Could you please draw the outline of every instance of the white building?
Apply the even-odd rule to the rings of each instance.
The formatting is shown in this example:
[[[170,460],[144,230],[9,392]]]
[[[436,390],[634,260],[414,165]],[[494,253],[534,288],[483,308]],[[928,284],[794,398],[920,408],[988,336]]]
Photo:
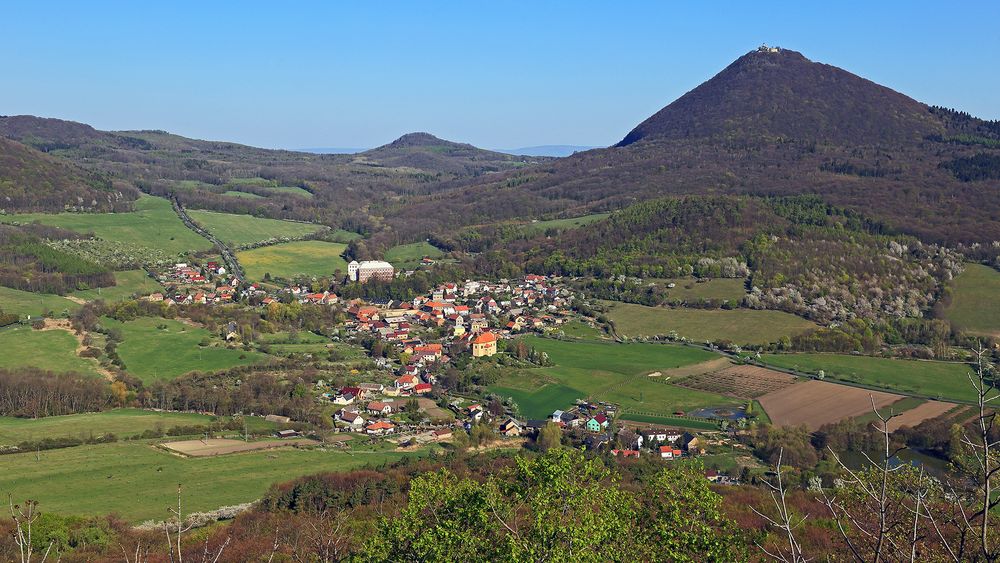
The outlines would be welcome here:
[[[383,261],[353,261],[348,264],[348,276],[351,281],[356,281],[364,283],[373,278],[385,281],[391,280],[395,276],[395,271],[393,267],[390,263]]]

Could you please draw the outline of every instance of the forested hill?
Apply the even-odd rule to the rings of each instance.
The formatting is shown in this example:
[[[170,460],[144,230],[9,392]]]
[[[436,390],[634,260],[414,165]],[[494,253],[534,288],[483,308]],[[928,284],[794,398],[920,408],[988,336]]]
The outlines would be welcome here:
[[[173,195],[189,207],[313,221],[367,232],[383,206],[405,195],[434,192],[439,185],[469,177],[522,168],[548,158],[514,156],[447,141],[422,133],[406,135],[392,143],[357,155],[321,154],[259,148],[228,142],[196,140],[158,130],[104,132],[82,123],[31,116],[0,117],[0,135],[56,157],[70,161],[100,176],[113,177],[155,195]]]
[[[516,218],[549,219],[618,209],[640,200],[673,195],[738,194],[775,195],[818,194],[828,203],[867,213],[897,229],[939,243],[1000,241],[1000,198],[996,197],[1000,166],[1000,123],[980,120],[961,112],[929,106],[843,70],[809,60],[792,50],[750,52],[707,81],[640,124],[616,147],[587,151],[525,170],[469,180],[447,192],[417,198],[388,218],[396,231],[414,238],[463,226]]]
[[[362,153],[358,156],[358,160],[372,161],[384,166],[393,167],[404,166],[460,176],[465,175],[478,175],[488,172],[517,169],[527,165],[551,160],[546,157],[517,156],[478,148],[472,145],[444,140],[423,132],[405,134],[391,143]]]
[[[0,137],[0,209],[6,212],[19,211],[61,211],[69,209],[84,211],[106,211],[127,209],[132,201],[137,197],[137,191],[121,185],[116,186],[108,179],[77,167],[66,161],[46,154],[20,143]]]
[[[756,136],[861,145],[884,143],[917,142],[930,135],[945,133],[944,124],[927,110],[926,106],[902,94],[833,66],[810,61],[800,53],[785,49],[773,50],[762,48],[742,56],[711,79],[676,100],[637,126],[618,145],[624,146],[644,140],[710,137],[733,138]]]

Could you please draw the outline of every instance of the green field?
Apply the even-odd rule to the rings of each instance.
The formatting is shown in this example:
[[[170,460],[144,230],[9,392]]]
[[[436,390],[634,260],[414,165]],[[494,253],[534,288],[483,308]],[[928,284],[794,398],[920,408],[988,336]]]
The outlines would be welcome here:
[[[423,257],[438,258],[442,257],[444,253],[440,250],[427,242],[420,242],[396,246],[389,249],[385,252],[385,260],[397,267],[413,267],[419,264]]]
[[[891,391],[909,393],[931,398],[970,401],[975,400],[975,393],[967,376],[971,371],[970,367],[962,363],[912,360],[900,360],[862,356],[830,354],[767,354],[762,359],[766,364],[813,374],[823,369],[827,378],[834,378],[882,388]]]
[[[113,272],[117,284],[113,287],[90,289],[91,290],[73,292],[71,296],[89,301],[100,299],[107,301],[119,301],[128,299],[137,294],[141,296],[163,290],[163,287],[143,270],[131,270],[127,271]]]
[[[324,236],[324,239],[334,242],[344,243],[348,243],[353,240],[363,238],[362,234],[342,229],[336,229],[331,231]]]
[[[120,328],[123,332],[123,340],[117,349],[126,367],[126,371],[147,383],[160,379],[172,379],[192,371],[212,372],[240,365],[255,363],[266,356],[256,352],[222,347],[220,339],[206,329],[190,326],[175,320],[149,317],[144,317],[123,323],[109,318],[101,318],[101,325],[111,328]],[[204,347],[198,345],[207,337],[213,345]],[[160,329],[160,324],[166,328]]]
[[[526,231],[534,233],[540,233],[550,229],[572,229],[584,226],[604,219],[611,215],[609,213],[599,213],[589,215],[564,219],[559,219],[544,221],[538,221],[526,224],[523,227]]]
[[[181,485],[185,512],[205,511],[224,506],[248,502],[261,497],[271,484],[322,471],[341,471],[398,460],[404,455],[391,452],[355,452],[285,449],[202,458],[183,458],[157,449],[147,442],[121,442],[39,452],[39,462],[33,453],[0,456],[0,490],[12,493],[15,499],[31,499],[39,501],[41,511],[73,515],[98,515],[115,512],[133,523],[150,519],[161,520],[167,516],[167,507],[176,503],[177,484]]]
[[[181,254],[191,251],[199,251],[211,249],[213,244],[186,227],[173,210],[169,201],[162,198],[143,195],[135,203],[135,211],[127,213],[91,213],[25,214],[0,216],[0,221],[8,222],[12,221],[25,222],[38,221],[44,224],[61,227],[83,233],[92,232],[99,238],[130,243],[161,250],[168,254]]]
[[[573,320],[563,324],[559,329],[568,337],[589,339],[600,338],[604,336],[602,332],[588,324],[577,320]]]
[[[194,221],[227,244],[238,247],[255,243],[272,238],[280,238],[284,237],[293,238],[301,237],[321,230],[322,226],[314,224],[255,217],[247,215],[228,214],[202,210],[188,210],[189,214]]]
[[[39,331],[26,326],[15,326],[0,330],[0,347],[3,351],[0,355],[0,368],[32,367],[59,372],[73,371],[88,375],[99,376],[96,360],[78,357],[76,353],[78,343],[74,335],[65,330],[51,330]]]
[[[46,417],[38,419],[0,417],[0,444],[16,444],[22,441],[31,441],[46,438],[71,437],[88,437],[112,433],[121,438],[137,436],[148,430],[153,430],[159,427],[165,430],[173,426],[207,425],[218,417],[193,413],[160,412],[136,409],[116,409],[110,411]],[[247,426],[250,431],[260,432],[276,428],[277,425],[266,421],[261,417],[247,417]]]
[[[522,415],[531,418],[543,418],[554,410],[567,408],[575,398],[588,398],[619,403],[624,410],[668,416],[679,410],[685,411],[696,407],[734,405],[733,399],[710,393],[673,386],[658,378],[646,377],[649,373],[716,359],[717,355],[697,348],[658,344],[620,344],[596,341],[565,341],[530,337],[525,340],[537,350],[547,352],[555,366],[523,370],[506,376],[489,390],[514,397],[521,409]]]
[[[679,300],[685,302],[695,302],[703,300],[739,300],[747,293],[745,286],[746,281],[742,278],[716,278],[700,281],[692,277],[685,278],[652,278],[644,281],[654,283],[664,288],[668,300]],[[675,288],[666,288],[671,283],[675,283]]]
[[[269,187],[266,189],[270,192],[294,195],[307,198],[313,198],[313,194],[307,190],[296,186],[281,186],[277,187]]]
[[[654,424],[669,426],[676,426],[699,430],[715,430],[719,429],[719,424],[708,421],[692,419],[681,417],[657,416],[641,415],[626,413],[621,416],[622,419],[637,422],[644,422]]]
[[[223,193],[224,196],[240,198],[247,199],[264,199],[264,197],[253,193],[231,190]]]
[[[329,276],[336,270],[340,270],[345,275],[347,271],[347,263],[340,255],[346,248],[345,244],[311,240],[286,243],[237,252],[237,258],[244,268],[249,279],[261,280],[267,272],[273,277],[289,279],[300,275],[308,277]]]
[[[9,313],[15,313],[21,315],[41,316],[45,312],[50,311],[58,315],[65,311],[72,312],[80,308],[79,304],[57,295],[43,294],[18,290],[0,286],[0,310]]]
[[[969,264],[964,272],[955,279],[952,300],[944,315],[959,329],[971,335],[986,336],[1000,338],[1000,272],[981,264]]]
[[[780,337],[798,334],[817,327],[814,323],[793,315],[778,311],[742,309],[727,310],[721,309],[695,309],[652,307],[632,304],[605,302],[612,306],[608,316],[615,324],[617,332],[621,335],[631,337],[664,334],[674,331],[679,335],[697,341],[715,341],[728,340],[737,344],[763,344],[777,341]]]

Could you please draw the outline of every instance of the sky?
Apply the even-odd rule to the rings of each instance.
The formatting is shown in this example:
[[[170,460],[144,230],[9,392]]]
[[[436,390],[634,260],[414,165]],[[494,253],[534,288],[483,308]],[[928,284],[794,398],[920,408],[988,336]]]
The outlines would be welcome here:
[[[840,2],[599,2],[595,1],[415,2],[184,2],[22,1],[6,1],[0,9],[1,75],[0,115],[29,114],[84,122],[105,130],[160,129],[194,138],[234,141],[268,148],[374,147],[414,130],[491,149],[553,144],[602,146],[616,143],[639,122],[762,43],[796,50],[813,60],[838,66],[930,104],[953,107],[987,119],[1000,119],[1000,1],[945,4],[918,1]]]

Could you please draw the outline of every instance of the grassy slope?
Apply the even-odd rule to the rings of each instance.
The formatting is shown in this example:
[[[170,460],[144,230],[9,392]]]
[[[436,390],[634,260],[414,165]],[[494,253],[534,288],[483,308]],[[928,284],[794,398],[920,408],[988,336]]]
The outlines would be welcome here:
[[[153,448],[149,442],[121,442],[40,452],[41,460],[36,462],[34,453],[0,456],[0,490],[11,491],[15,498],[39,500],[42,510],[65,514],[103,514],[114,511],[133,522],[149,519],[163,519],[167,506],[176,502],[177,485],[181,483],[185,511],[202,511],[250,501],[260,497],[271,484],[322,471],[340,471],[399,459],[402,455],[393,453],[349,453],[287,449],[196,459],[183,458]]]
[[[669,385],[660,379],[646,377],[647,373],[697,363],[715,358],[715,354],[695,348],[654,344],[618,344],[607,342],[571,342],[529,337],[528,342],[537,349],[548,353],[555,366],[521,371],[502,380],[492,389],[502,394],[509,394],[517,400],[524,416],[538,418],[546,416],[554,410],[569,406],[573,399],[587,397],[619,403],[626,410],[664,415],[698,406],[715,406],[733,404],[732,400],[719,395]]]
[[[571,229],[580,227],[607,218],[611,213],[599,213],[589,215],[564,219],[559,219],[529,223],[524,226],[524,229],[529,232],[539,233],[551,228],[560,229]]]
[[[963,273],[956,278],[952,301],[946,312],[946,317],[962,330],[973,335],[1000,337],[1000,272],[981,264],[970,264]]]
[[[238,252],[237,257],[244,268],[248,277],[255,280],[261,280],[266,272],[275,277],[290,278],[300,274],[308,276],[329,276],[337,269],[346,274],[348,264],[340,255],[347,248],[344,244],[319,241],[297,241]]]
[[[136,409],[116,409],[110,411],[47,417],[39,419],[31,419],[0,417],[0,444],[15,444],[22,441],[56,437],[86,437],[112,433],[122,438],[138,435],[147,430],[153,430],[160,426],[165,429],[179,425],[206,425],[217,418],[212,416],[193,413],[158,412]],[[249,417],[247,426],[252,430],[263,430],[276,426],[258,417]]]
[[[767,364],[810,373],[815,373],[822,368],[827,376],[879,387],[892,391],[899,391],[917,394],[929,397],[970,401],[974,399],[974,393],[967,376],[971,369],[966,364],[943,362],[889,359],[861,356],[826,354],[794,354],[768,355],[762,357]]]
[[[314,198],[313,194],[307,190],[296,186],[281,186],[277,187],[270,187],[266,189],[270,192],[289,194],[309,198]]]
[[[148,275],[144,270],[130,270],[113,273],[117,284],[113,287],[102,288],[73,292],[72,296],[89,301],[100,299],[107,301],[118,301],[131,298],[135,294],[144,295],[163,290],[162,286]]]
[[[778,341],[781,336],[797,334],[816,327],[814,323],[793,315],[778,311],[740,309],[728,310],[716,309],[712,310],[652,307],[623,303],[613,303],[608,316],[615,322],[617,331],[624,336],[637,336],[669,333],[674,330],[677,334],[699,341],[712,340],[729,340],[738,344],[760,344]]]
[[[29,366],[59,372],[73,371],[99,377],[94,360],[83,358],[76,355],[77,339],[67,331],[59,330],[38,331],[26,326],[18,326],[0,330],[0,347],[3,351],[0,355],[0,367],[12,368]]]
[[[189,214],[194,221],[226,243],[237,246],[247,245],[275,237],[299,237],[316,232],[321,229],[319,225],[241,215],[221,213],[201,210],[189,210]]]
[[[666,289],[668,299],[678,299],[684,301],[697,301],[705,299],[724,300],[739,299],[746,294],[745,280],[741,278],[717,278],[697,283],[696,278],[688,277],[689,278],[650,279],[646,282],[654,282],[666,288],[669,283],[675,283],[675,288]]]
[[[214,346],[202,347],[198,344],[207,337],[212,339],[213,344],[218,344],[220,340],[207,330],[186,325],[178,321],[167,319],[145,317],[124,323],[106,318],[101,319],[102,325],[122,328],[124,341],[118,346],[118,352],[125,364],[126,371],[140,378],[147,384],[157,379],[171,379],[192,371],[212,372],[239,365],[251,364],[263,358],[263,354]],[[163,330],[156,328],[161,324],[167,327]]]
[[[389,249],[385,253],[385,260],[397,267],[416,266],[424,256],[435,258],[441,257],[443,253],[441,250],[426,242],[418,242],[409,244],[395,246]]]
[[[184,226],[173,210],[169,201],[165,199],[143,195],[135,204],[136,212],[126,213],[83,213],[31,214],[0,216],[0,221],[39,222],[85,233],[90,232],[103,239],[133,243],[151,248],[158,248],[169,254],[179,254],[191,251],[207,250],[212,247],[211,243]]]
[[[248,199],[264,199],[264,197],[253,193],[231,190],[223,193],[224,196]]]
[[[0,311],[22,315],[42,316],[43,312],[52,311],[58,315],[65,311],[74,311],[80,308],[80,305],[57,295],[43,294],[18,290],[0,286]]]

